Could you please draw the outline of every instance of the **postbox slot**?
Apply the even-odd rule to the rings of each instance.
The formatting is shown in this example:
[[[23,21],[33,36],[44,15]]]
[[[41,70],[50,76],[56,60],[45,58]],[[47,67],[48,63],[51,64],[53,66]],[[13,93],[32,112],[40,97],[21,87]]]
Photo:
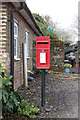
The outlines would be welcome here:
[[[48,44],[48,42],[37,42],[37,44]]]

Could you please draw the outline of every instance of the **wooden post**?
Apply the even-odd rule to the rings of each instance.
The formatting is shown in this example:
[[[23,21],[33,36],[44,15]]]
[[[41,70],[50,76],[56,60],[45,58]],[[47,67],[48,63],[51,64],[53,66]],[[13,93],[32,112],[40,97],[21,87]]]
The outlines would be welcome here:
[[[22,45],[22,49],[23,53],[22,51],[23,55],[23,75],[24,83],[24,87],[28,86],[27,73],[27,64],[26,51],[26,43],[23,43]]]

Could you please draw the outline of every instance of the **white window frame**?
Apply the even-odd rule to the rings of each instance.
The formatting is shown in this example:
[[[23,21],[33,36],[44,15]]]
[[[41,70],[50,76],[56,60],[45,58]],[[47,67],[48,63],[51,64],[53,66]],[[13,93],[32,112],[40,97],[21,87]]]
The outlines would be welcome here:
[[[28,32],[26,30],[26,58],[30,57],[29,56],[29,47],[28,36]]]
[[[15,42],[14,45],[14,59],[17,59],[17,48],[18,36],[18,23],[17,25],[18,21],[17,23],[15,19],[14,26],[14,41],[16,41],[16,50],[15,49]],[[15,33],[15,28],[16,26],[17,31],[16,35]],[[16,51],[16,55],[15,52],[15,50]]]

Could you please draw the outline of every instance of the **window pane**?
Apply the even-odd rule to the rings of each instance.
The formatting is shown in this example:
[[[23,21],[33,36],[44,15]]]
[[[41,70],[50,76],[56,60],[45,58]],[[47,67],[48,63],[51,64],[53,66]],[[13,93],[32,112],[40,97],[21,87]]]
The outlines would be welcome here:
[[[18,32],[18,27],[16,26],[14,26],[14,35],[18,35],[17,30]]]
[[[26,55],[28,58],[28,51],[29,53],[28,49],[28,45],[29,47],[28,42],[28,33],[26,31],[26,51],[27,49],[26,53],[27,51]]]
[[[14,57],[17,58],[17,46],[18,34],[18,25],[15,21],[14,24]]]

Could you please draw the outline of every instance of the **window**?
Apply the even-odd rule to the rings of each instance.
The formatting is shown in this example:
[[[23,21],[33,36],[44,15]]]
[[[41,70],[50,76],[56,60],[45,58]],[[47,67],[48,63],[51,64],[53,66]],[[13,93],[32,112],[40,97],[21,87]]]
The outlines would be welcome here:
[[[15,21],[14,26],[14,59],[17,59],[17,46],[18,34],[18,25]]]
[[[29,55],[29,49],[28,38],[28,32],[26,32],[26,57],[30,56]]]

